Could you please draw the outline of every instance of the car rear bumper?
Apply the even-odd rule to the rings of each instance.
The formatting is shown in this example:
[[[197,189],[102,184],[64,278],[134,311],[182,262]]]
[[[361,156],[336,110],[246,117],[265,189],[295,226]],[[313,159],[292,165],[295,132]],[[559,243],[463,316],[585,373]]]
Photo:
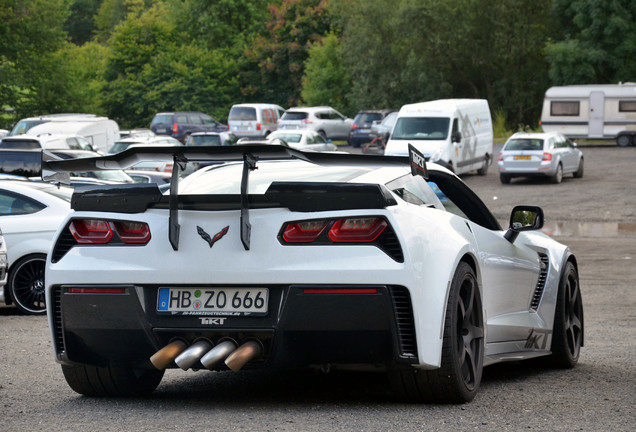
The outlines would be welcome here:
[[[189,345],[199,340],[206,340],[215,345],[224,340],[231,340],[239,344],[249,340],[257,340],[263,347],[263,354],[245,367],[303,367],[315,365],[410,365],[418,362],[412,309],[408,290],[400,286],[368,285],[363,286],[305,285],[270,285],[269,311],[264,316],[173,315],[157,313],[157,285],[140,286],[128,285],[118,286],[120,293],[92,293],[91,288],[109,287],[105,285],[81,285],[84,293],[69,293],[70,285],[50,287],[55,306],[50,318],[57,361],[66,364],[104,365],[109,361],[128,361],[140,367],[150,367],[149,358],[156,352],[174,340],[183,340]]]

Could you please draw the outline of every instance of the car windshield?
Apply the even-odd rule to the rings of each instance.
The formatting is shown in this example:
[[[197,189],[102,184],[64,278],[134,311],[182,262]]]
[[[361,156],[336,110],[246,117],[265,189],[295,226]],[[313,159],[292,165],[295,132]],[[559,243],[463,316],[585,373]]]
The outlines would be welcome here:
[[[187,143],[188,146],[218,146],[222,145],[220,137],[217,135],[191,135]]]
[[[392,139],[401,140],[444,140],[448,137],[450,119],[446,117],[400,117],[397,121],[393,132]]]
[[[256,113],[256,109],[249,107],[233,107],[230,112],[228,119],[230,121],[253,121],[257,120]]]
[[[10,134],[11,136],[24,134],[28,131],[35,126],[40,124],[45,123],[49,120],[20,120],[15,126],[12,130]]]
[[[264,194],[273,181],[311,182],[346,182],[363,174],[371,169],[360,167],[334,166],[321,166],[301,162],[274,161],[260,163],[257,169],[250,173],[248,185],[250,194]],[[193,195],[222,194],[239,194],[243,168],[243,163],[232,163],[219,166],[215,166],[188,176],[179,185],[179,193]]]
[[[293,111],[287,111],[283,116],[281,119],[284,120],[302,120],[306,119],[309,115],[305,112]]]
[[[543,150],[543,139],[511,139],[505,146],[504,151],[515,151],[524,150],[535,151],[539,151]]]

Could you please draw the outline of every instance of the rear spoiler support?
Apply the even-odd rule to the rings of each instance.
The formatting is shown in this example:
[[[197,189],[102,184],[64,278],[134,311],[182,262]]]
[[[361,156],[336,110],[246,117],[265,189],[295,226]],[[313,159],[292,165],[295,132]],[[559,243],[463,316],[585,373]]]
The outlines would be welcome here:
[[[241,211],[240,222],[241,232],[240,234],[242,243],[246,251],[250,249],[251,225],[249,221],[248,181],[249,177],[249,172],[257,169],[256,164],[258,158],[249,153],[244,153],[243,158],[244,162],[243,167],[241,185]]]

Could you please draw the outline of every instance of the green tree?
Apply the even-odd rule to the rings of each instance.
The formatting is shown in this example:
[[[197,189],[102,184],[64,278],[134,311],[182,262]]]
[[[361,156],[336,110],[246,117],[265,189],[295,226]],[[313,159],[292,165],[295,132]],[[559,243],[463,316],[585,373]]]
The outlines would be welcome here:
[[[342,60],[341,47],[340,42],[335,34],[330,33],[318,42],[312,44],[308,52],[308,58],[305,64],[305,72],[301,94],[304,103],[311,106],[324,105],[331,106],[344,113],[353,114],[346,97],[350,88],[350,81]]]
[[[0,0],[0,39],[2,43],[0,50],[0,99],[3,105],[15,108],[18,116],[35,112],[48,112],[56,105],[54,101],[55,95],[47,91],[52,77],[58,76],[59,65],[56,61],[55,52],[64,45],[66,35],[62,28],[68,14],[68,8],[65,0]]]
[[[628,0],[554,0],[552,11],[555,22],[554,38],[546,43],[546,53],[549,64],[549,77],[554,85],[604,83],[616,83],[622,81],[633,81],[636,76],[636,33],[633,26],[636,21],[636,2]]]
[[[81,45],[89,41],[93,38],[95,29],[94,18],[103,0],[74,0],[70,7],[70,15],[64,25],[64,29],[68,34],[71,42],[77,45]]]
[[[330,30],[330,19],[327,0],[283,0],[280,5],[271,5],[266,35],[257,37],[245,52],[247,61],[241,74],[242,94],[247,101],[263,101],[277,103],[284,106],[297,105],[301,99],[300,95],[305,63],[311,43],[316,42]]]

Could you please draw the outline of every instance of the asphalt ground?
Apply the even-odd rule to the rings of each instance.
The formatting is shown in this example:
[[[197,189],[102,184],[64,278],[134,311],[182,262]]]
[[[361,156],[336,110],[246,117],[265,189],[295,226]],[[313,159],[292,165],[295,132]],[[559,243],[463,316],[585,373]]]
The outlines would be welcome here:
[[[43,430],[50,431],[196,431],[208,430],[231,431],[408,431],[449,430],[515,431],[524,430],[555,431],[632,431],[636,422],[636,342],[633,334],[636,327],[636,305],[634,283],[636,279],[635,180],[636,148],[582,147],[585,158],[585,173],[582,179],[565,178],[563,183],[554,185],[536,180],[517,180],[509,185],[501,185],[494,165],[486,176],[468,175],[462,177],[490,207],[504,226],[512,207],[518,204],[539,205],[544,209],[549,230],[554,238],[568,245],[577,256],[585,314],[585,343],[578,366],[570,370],[552,370],[528,362],[508,363],[486,368],[480,392],[472,403],[451,406],[406,404],[393,401],[382,374],[340,372],[325,374],[316,371],[215,373],[169,370],[152,397],[144,399],[96,399],[79,396],[68,387],[54,358],[45,317],[20,316],[13,307],[0,307],[0,406],[2,410],[1,431]]]

